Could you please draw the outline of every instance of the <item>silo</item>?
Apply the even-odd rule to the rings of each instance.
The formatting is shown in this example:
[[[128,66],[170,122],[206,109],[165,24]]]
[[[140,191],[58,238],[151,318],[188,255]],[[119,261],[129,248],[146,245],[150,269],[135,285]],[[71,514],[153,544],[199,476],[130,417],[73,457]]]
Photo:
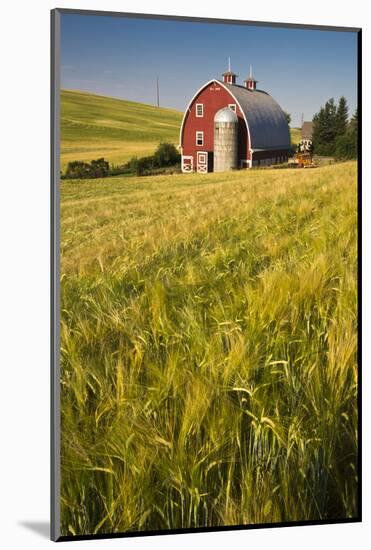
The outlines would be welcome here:
[[[231,109],[227,107],[219,110],[214,117],[214,172],[221,172],[231,170],[237,168],[238,144],[238,119],[236,113]]]

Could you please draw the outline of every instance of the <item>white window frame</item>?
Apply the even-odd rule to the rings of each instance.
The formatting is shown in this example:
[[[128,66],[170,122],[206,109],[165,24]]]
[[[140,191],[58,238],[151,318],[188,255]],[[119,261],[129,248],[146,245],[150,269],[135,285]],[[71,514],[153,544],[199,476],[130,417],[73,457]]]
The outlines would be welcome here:
[[[202,131],[196,131],[195,142],[196,146],[203,146],[204,144],[204,132]],[[201,136],[202,143],[198,143],[199,135]]]
[[[236,113],[236,104],[234,103],[230,103],[232,104],[228,104],[228,108],[229,108]]]
[[[202,103],[196,103],[196,107],[195,105],[196,111],[196,117],[198,117],[199,118],[204,116],[204,104]],[[201,107],[201,114],[198,114],[198,107]]]

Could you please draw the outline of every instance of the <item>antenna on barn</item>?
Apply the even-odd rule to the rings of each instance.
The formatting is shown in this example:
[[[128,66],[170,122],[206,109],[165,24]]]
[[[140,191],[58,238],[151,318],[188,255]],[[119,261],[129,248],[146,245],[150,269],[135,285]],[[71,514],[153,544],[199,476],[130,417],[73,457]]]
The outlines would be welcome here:
[[[160,101],[159,88],[159,77],[157,76],[156,84],[157,98],[157,107],[161,106],[160,105]]]
[[[222,75],[223,77],[223,81],[228,84],[235,84],[236,78],[237,75],[231,71],[231,59],[232,58],[228,57],[228,71],[227,71]]]

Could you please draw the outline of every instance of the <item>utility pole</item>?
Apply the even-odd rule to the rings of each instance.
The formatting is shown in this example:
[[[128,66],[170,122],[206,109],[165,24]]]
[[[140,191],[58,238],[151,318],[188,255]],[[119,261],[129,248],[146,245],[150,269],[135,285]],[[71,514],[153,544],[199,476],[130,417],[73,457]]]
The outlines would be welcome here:
[[[157,75],[157,107],[161,106],[160,105],[159,87],[159,78]]]

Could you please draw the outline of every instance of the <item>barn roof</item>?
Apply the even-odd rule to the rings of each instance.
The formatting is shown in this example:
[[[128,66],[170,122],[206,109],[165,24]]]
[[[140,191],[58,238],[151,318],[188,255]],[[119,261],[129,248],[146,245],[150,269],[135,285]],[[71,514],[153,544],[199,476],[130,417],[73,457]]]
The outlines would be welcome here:
[[[260,149],[286,149],[290,148],[290,133],[285,114],[276,101],[266,92],[259,90],[250,90],[243,86],[228,84],[218,80],[234,96],[244,114],[247,123],[250,136],[251,148],[255,150]]]

